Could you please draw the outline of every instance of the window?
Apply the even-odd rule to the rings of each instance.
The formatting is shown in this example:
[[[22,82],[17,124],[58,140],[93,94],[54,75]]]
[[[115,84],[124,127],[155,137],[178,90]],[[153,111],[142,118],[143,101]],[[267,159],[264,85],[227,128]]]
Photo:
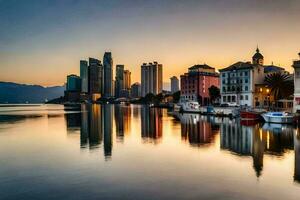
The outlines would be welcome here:
[[[245,86],[245,91],[248,91],[248,86]]]
[[[222,77],[226,77],[226,74],[224,73],[222,73]]]
[[[226,97],[229,99],[226,101],[231,102],[231,96]]]
[[[248,100],[248,95],[245,95],[245,100]]]
[[[244,72],[245,76],[248,76],[248,72],[246,72],[248,71]]]
[[[224,86],[223,88],[223,92],[226,92],[226,88]]]
[[[245,81],[245,83],[248,83],[248,78],[246,78]]]
[[[223,102],[226,102],[226,96],[223,96]]]
[[[236,102],[236,97],[234,96],[232,96],[232,102]]]
[[[243,100],[243,95],[240,95],[240,100]]]

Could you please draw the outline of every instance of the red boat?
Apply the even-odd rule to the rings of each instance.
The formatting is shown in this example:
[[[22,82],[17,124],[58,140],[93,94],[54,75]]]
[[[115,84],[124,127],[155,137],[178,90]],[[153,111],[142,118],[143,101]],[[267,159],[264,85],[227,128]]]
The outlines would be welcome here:
[[[252,110],[241,110],[240,113],[241,120],[259,120],[261,117],[261,115],[263,112],[256,111]]]

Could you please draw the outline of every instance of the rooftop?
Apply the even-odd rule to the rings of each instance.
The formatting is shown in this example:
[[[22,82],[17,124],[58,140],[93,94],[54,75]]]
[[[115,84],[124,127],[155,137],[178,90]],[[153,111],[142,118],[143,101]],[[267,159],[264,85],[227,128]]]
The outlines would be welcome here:
[[[206,64],[201,65],[197,64],[198,65],[195,65],[189,68],[189,70],[202,69],[216,69],[212,67],[211,67]]]
[[[252,69],[254,65],[249,62],[237,62],[233,64],[228,67],[218,70],[221,72],[226,71],[238,70],[245,69]]]

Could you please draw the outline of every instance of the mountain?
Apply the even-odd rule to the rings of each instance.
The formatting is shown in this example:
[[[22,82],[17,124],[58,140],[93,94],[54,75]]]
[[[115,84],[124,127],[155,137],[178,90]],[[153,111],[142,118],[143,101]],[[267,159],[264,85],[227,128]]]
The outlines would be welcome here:
[[[31,85],[21,84],[10,82],[1,82],[0,80],[0,103],[12,103],[10,104],[17,103],[44,103],[46,99],[47,100],[50,100],[64,95],[64,86],[45,87],[38,85]]]

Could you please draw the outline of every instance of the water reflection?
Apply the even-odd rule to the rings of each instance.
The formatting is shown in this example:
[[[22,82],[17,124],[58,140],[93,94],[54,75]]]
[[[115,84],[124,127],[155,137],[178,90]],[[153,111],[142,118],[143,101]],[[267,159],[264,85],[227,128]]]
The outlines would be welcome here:
[[[217,134],[219,130],[219,126],[216,122],[214,117],[209,117],[201,116],[197,114],[176,114],[178,115],[176,117],[180,120],[181,124],[181,136],[183,140],[188,140],[191,145],[194,146],[200,146],[200,145],[212,143],[214,140],[215,135]]]
[[[141,135],[143,139],[144,142],[149,142],[158,143],[162,137],[163,135],[163,123],[162,119],[163,115],[162,110],[157,108],[151,108],[147,106],[143,106],[145,107],[141,107]]]
[[[294,139],[294,144],[295,158],[294,175],[294,180],[299,183],[300,183],[300,134],[299,129],[297,130],[295,130]]]
[[[196,114],[177,114],[173,115],[177,122],[171,126],[180,125],[181,135],[181,139],[188,142],[191,146],[198,147],[205,146],[215,143],[216,135],[220,134],[220,149],[228,151],[238,157],[247,157],[252,158],[253,168],[257,177],[261,176],[263,172],[264,160],[264,155],[279,157],[283,157],[288,152],[295,151],[294,176],[295,181],[300,182],[300,138],[298,130],[286,125],[272,124],[247,123],[225,118],[219,118],[208,116],[203,116]],[[130,106],[94,105],[82,105],[80,114],[72,113],[66,115],[66,122],[68,131],[76,130],[80,130],[80,138],[81,148],[95,149],[103,144],[103,149],[106,160],[112,157],[114,127],[115,127],[116,141],[123,142],[130,134],[133,130],[131,128],[132,119],[140,119],[141,127],[140,131],[143,142],[156,144],[160,142],[163,136],[163,117],[167,115],[165,110],[143,106],[134,107]],[[113,116],[115,123],[113,125]]]
[[[130,134],[129,133],[131,128],[131,107],[129,106],[115,106],[115,112],[114,112],[116,128],[116,134],[117,138],[119,141],[123,141],[124,139],[124,135]]]

